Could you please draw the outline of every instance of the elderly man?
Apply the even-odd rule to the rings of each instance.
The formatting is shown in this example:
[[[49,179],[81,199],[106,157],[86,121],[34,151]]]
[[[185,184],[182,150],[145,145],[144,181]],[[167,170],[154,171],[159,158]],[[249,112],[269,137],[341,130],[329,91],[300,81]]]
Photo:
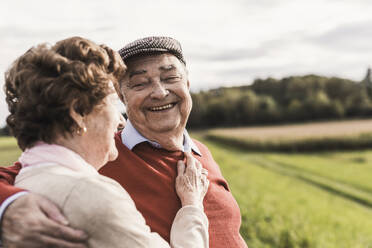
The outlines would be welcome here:
[[[116,135],[116,143],[119,153],[118,159],[104,166],[100,173],[116,180],[128,191],[136,204],[137,209],[141,212],[152,230],[158,233],[169,242],[170,228],[177,211],[181,206],[174,188],[177,161],[184,158],[183,152],[190,151],[209,172],[210,187],[203,204],[209,220],[210,248],[247,247],[239,233],[241,221],[239,208],[230,191],[227,183],[207,148],[201,143],[190,138],[185,128],[192,105],[189,89],[190,85],[184,57],[179,43],[170,37],[149,37],[130,43],[119,51],[128,68],[125,79],[121,84],[120,97],[127,107],[128,121],[124,130]],[[19,163],[11,168],[1,170],[0,198],[2,215],[2,240],[12,247],[85,247],[81,242],[86,238],[81,231],[72,229],[66,225],[67,221],[49,201],[31,193],[27,194],[20,189],[10,186],[19,167]]]

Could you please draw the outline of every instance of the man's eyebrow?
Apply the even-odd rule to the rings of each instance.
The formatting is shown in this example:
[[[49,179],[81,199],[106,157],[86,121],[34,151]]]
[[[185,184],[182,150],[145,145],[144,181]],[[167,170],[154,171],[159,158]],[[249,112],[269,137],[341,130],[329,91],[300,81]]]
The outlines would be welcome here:
[[[164,71],[170,71],[176,69],[175,65],[171,64],[170,65],[166,65],[162,66],[159,67],[159,70]]]
[[[134,71],[130,72],[129,77],[130,78],[136,75],[143,74],[144,74],[148,71],[144,70],[136,70],[138,71]]]

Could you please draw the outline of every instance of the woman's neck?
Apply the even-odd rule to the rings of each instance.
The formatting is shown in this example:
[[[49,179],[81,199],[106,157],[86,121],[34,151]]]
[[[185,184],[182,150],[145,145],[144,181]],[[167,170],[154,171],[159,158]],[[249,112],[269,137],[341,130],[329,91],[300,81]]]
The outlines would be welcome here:
[[[83,158],[86,162],[93,166],[96,170],[99,170],[102,166],[97,165],[95,161],[92,161],[92,157],[89,154],[89,147],[87,147],[87,142],[85,141],[83,136],[73,135],[75,136],[68,135],[67,137],[61,136],[57,138],[54,142],[55,144],[63,146],[73,151]]]

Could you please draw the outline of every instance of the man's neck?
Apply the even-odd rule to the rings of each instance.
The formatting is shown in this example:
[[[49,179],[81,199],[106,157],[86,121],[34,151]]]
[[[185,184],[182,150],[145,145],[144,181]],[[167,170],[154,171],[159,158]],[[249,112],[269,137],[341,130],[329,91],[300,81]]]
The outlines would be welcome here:
[[[184,136],[185,127],[179,127],[176,129],[171,130],[167,132],[152,132],[151,130],[143,129],[142,129],[131,123],[131,124],[136,130],[136,131],[146,139],[150,141],[155,142],[160,145],[160,147],[169,151],[178,151],[183,150]]]
[[[184,139],[183,135],[183,131],[176,134],[174,132],[168,133],[166,133],[156,134],[156,137],[148,137],[144,136],[147,138],[152,141],[154,141],[160,145],[163,148],[169,151],[182,151],[183,149],[183,139]]]

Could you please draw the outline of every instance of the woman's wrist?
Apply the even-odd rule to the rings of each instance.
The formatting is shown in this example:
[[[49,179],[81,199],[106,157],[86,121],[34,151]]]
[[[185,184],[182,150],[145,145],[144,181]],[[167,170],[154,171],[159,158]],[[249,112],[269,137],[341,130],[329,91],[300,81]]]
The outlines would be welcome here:
[[[194,206],[199,208],[203,210],[204,209],[203,204],[202,202],[193,200],[187,200],[189,201],[185,201],[181,202],[182,207],[189,206]]]

